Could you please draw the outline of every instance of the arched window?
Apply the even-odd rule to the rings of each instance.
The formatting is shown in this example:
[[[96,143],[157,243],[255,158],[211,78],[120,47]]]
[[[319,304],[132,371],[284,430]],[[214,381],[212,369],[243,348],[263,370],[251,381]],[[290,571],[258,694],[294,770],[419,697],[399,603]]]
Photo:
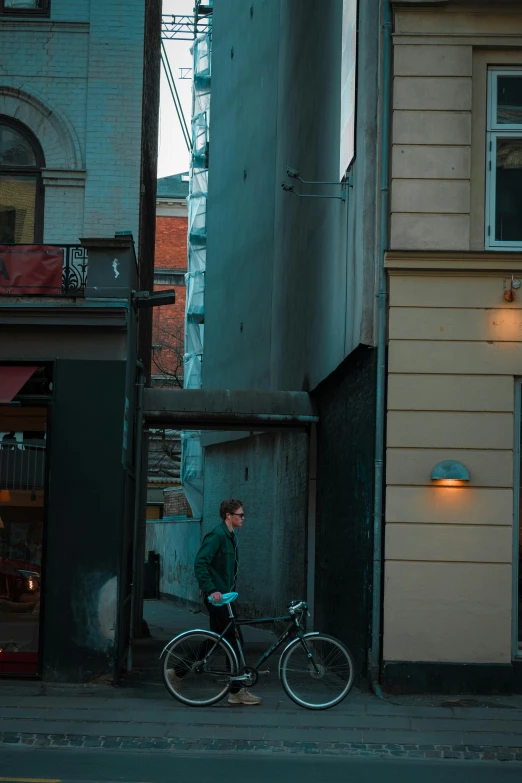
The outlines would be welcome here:
[[[0,115],[0,244],[40,244],[43,240],[43,189],[41,171],[45,164],[42,150],[37,140],[25,125],[9,117]]]

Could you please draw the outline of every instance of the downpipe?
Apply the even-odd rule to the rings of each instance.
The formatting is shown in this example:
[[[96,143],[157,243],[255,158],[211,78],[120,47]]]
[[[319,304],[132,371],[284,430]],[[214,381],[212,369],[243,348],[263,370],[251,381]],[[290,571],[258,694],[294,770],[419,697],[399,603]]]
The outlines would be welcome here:
[[[136,581],[138,566],[138,554],[139,550],[137,542],[139,523],[141,481],[141,471],[142,459],[141,455],[143,434],[143,407],[145,369],[141,360],[136,360],[137,376],[137,397],[135,419],[136,419],[135,468],[134,518],[133,523],[133,551],[130,616],[129,634],[126,669],[129,673],[132,669],[132,651],[134,636],[134,616],[136,604]]]
[[[390,0],[384,0],[382,34],[380,46],[382,54],[382,70],[380,76],[381,90],[381,151],[380,214],[379,243],[379,259],[377,309],[376,428],[374,472],[373,561],[372,618],[371,648],[369,658],[369,668],[371,688],[380,699],[384,698],[380,684],[382,593],[382,539],[384,483],[384,441],[385,419],[387,285],[384,263],[388,239],[389,181],[391,59],[391,43],[392,21]]]

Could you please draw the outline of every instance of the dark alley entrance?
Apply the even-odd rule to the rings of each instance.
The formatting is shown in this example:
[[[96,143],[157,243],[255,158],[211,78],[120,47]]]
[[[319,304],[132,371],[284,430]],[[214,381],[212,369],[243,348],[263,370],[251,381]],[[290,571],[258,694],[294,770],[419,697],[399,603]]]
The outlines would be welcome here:
[[[201,446],[201,483],[194,480],[197,470],[177,490],[170,488],[169,496],[185,491],[185,507],[164,504],[162,513],[147,514],[141,544],[145,560],[158,565],[158,576],[147,579],[149,592],[155,581],[157,597],[172,601],[186,609],[200,610],[200,593],[193,571],[194,559],[203,537],[219,523],[219,504],[226,497],[241,498],[246,512],[245,526],[238,536],[240,559],[238,586],[240,611],[251,616],[280,614],[291,599],[307,599],[313,612],[315,552],[315,428],[318,418],[307,393],[261,393],[195,390],[145,389],[143,415],[145,430],[157,433],[161,427],[198,435]]]

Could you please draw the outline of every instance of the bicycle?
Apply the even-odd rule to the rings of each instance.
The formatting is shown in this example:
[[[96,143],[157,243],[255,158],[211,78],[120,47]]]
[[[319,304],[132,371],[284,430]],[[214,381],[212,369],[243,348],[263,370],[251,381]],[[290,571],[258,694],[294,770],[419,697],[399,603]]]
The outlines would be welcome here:
[[[328,709],[340,703],[349,693],[353,685],[354,673],[353,659],[348,649],[334,637],[313,631],[307,632],[303,620],[309,609],[305,601],[292,601],[288,606],[288,615],[245,620],[235,618],[230,604],[237,598],[238,593],[227,593],[218,605],[228,605],[230,621],[221,635],[215,632],[199,629],[183,632],[167,643],[161,654],[163,680],[170,694],[185,705],[206,707],[216,703],[227,695],[233,683],[240,683],[242,687],[253,687],[257,682],[259,676],[270,671],[259,669],[293,633],[294,637],[284,648],[279,659],[278,674],[284,691],[298,706],[315,710]],[[289,624],[276,642],[260,657],[255,666],[247,666],[237,628],[241,626],[285,622]],[[235,632],[240,662],[232,645],[224,638],[231,626]],[[167,673],[171,668],[176,671],[175,683],[171,682]]]

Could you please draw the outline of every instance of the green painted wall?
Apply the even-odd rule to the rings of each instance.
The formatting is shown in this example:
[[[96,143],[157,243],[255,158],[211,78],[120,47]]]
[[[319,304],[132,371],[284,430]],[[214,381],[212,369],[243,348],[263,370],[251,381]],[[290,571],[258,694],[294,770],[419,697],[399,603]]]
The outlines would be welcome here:
[[[42,675],[44,679],[62,681],[88,681],[101,674],[114,672],[116,618],[119,590],[119,575],[126,564],[122,562],[123,541],[130,519],[124,519],[124,498],[125,476],[122,459],[126,366],[124,361],[56,361],[54,375],[54,391],[49,438],[49,489],[44,564],[43,637],[41,647]]]

